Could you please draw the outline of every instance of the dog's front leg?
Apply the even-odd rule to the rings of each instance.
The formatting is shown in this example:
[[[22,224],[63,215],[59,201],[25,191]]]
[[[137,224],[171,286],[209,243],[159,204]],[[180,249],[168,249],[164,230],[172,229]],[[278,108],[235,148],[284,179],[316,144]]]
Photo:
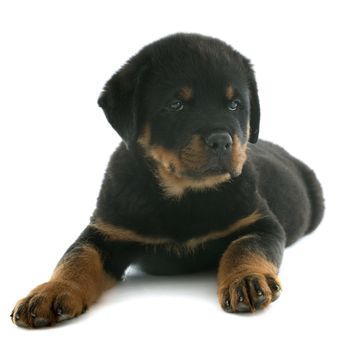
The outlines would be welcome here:
[[[131,262],[135,252],[135,246],[131,243],[110,241],[94,228],[88,226],[78,239],[66,252],[55,269],[51,278],[48,282],[38,286],[16,304],[11,316],[14,323],[19,326],[30,328],[36,328],[53,325],[57,323],[77,316],[83,313],[88,307],[94,303],[105,290],[113,286],[122,275]]]
[[[279,297],[281,290],[281,285],[277,275],[285,244],[285,233],[279,224],[264,218],[258,225],[254,225],[251,232],[232,242],[227,248],[220,261],[218,273],[218,295],[220,304],[225,311],[230,312],[253,312],[259,309],[263,309]]]

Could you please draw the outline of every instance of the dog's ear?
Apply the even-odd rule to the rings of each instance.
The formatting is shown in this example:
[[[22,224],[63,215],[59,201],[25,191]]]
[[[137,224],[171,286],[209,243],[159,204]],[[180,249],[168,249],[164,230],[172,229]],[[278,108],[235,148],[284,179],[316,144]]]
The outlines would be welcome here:
[[[109,122],[118,133],[126,144],[128,146],[129,146],[136,141],[138,128],[138,110],[140,97],[140,88],[147,66],[144,58],[139,56],[135,56],[130,60],[118,71],[117,71],[105,85],[103,90],[98,100],[98,104],[103,110]]]
[[[247,76],[250,95],[250,133],[249,142],[256,143],[258,139],[259,134],[260,116],[260,105],[259,101],[257,85],[254,71],[252,65],[248,59],[243,58],[243,62],[245,67]]]

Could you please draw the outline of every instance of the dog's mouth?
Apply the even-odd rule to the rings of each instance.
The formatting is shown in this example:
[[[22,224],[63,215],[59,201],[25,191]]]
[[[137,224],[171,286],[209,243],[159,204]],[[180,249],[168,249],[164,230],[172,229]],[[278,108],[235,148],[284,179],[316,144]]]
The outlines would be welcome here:
[[[233,145],[226,152],[219,152],[209,148],[198,135],[194,135],[191,140],[178,154],[178,166],[169,167],[171,171],[179,176],[184,176],[198,179],[213,176],[228,174],[232,177],[236,177],[241,174],[243,165],[246,159],[246,146],[242,146],[237,136],[233,138]]]
[[[151,167],[165,194],[172,197],[179,198],[189,189],[199,191],[210,188],[214,188],[218,185],[240,175],[246,158],[246,150],[247,144],[242,144],[236,135],[232,137],[232,147],[224,154],[210,150],[199,134],[193,135],[187,144],[178,150],[172,150],[160,145],[151,144],[150,129],[146,128],[143,134],[138,141],[145,153],[145,156],[152,161]]]
[[[214,157],[209,159],[209,161],[203,166],[199,168],[195,169],[185,169],[182,173],[178,175],[195,179],[200,179],[213,176],[229,174],[233,178],[239,176],[241,172],[234,169],[229,159],[227,159],[220,157]]]

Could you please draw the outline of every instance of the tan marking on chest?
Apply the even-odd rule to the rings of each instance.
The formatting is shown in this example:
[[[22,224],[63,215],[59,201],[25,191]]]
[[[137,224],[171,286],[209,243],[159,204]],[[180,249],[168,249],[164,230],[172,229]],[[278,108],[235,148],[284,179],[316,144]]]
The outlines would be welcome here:
[[[210,241],[220,239],[230,235],[239,230],[252,224],[263,217],[261,214],[256,211],[249,215],[236,221],[223,230],[216,231],[212,231],[199,237],[193,238],[181,243],[169,238],[152,237],[148,237],[131,230],[106,223],[99,219],[96,219],[94,223],[90,224],[90,226],[96,229],[110,239],[124,241],[129,241],[146,245],[162,246],[169,250],[174,252],[180,255],[184,253],[193,253],[198,248]]]

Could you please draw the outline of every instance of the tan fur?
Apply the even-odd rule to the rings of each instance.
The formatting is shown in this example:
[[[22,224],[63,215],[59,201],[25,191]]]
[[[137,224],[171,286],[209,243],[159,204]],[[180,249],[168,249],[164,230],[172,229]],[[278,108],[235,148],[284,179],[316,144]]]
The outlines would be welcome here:
[[[99,253],[92,246],[85,246],[77,251],[67,255],[56,268],[51,278],[51,281],[72,281],[79,289],[88,306],[95,302],[102,293],[105,290],[111,287],[115,284],[115,280],[105,272]]]
[[[44,319],[47,325],[53,325],[58,322],[78,316],[86,310],[86,308],[95,302],[102,292],[111,287],[115,284],[115,280],[105,272],[99,253],[95,249],[90,246],[83,246],[65,255],[56,268],[50,280],[46,283],[40,285],[33,289],[26,298],[20,300],[16,305],[12,315],[13,322],[20,326],[29,328],[42,327],[37,322]],[[59,308],[62,310],[58,313]]]
[[[116,226],[106,223],[99,219],[96,219],[95,222],[90,225],[111,239],[116,240],[137,242],[141,244],[148,245],[162,246],[171,251],[173,251],[179,254],[192,252],[207,242],[213,240],[223,238],[233,233],[238,230],[251,225],[262,217],[258,212],[253,212],[253,213],[243,218],[236,221],[223,230],[209,232],[197,238],[190,239],[181,244],[167,238],[158,238],[148,237],[134,231]]]
[[[239,262],[235,260],[234,256],[229,252],[225,252],[220,262],[220,267],[218,276],[219,284],[219,289],[221,289],[231,282],[239,281],[243,278],[248,275],[257,274],[262,274],[275,275],[277,272],[277,268],[272,263],[268,261],[262,256],[255,253],[251,253],[240,259]],[[243,237],[243,239],[247,239],[250,237]],[[235,241],[231,244],[234,245]],[[230,250],[230,247],[227,249]]]
[[[150,145],[151,137],[151,132],[149,124],[148,126],[147,124],[145,128],[144,128],[137,141],[146,151]]]
[[[138,140],[139,144],[144,148],[147,156],[153,159],[157,162],[155,175],[157,176],[160,184],[166,196],[180,199],[185,193],[188,190],[202,191],[208,188],[214,188],[218,185],[231,179],[230,173],[204,177],[200,179],[194,178],[184,175],[185,172],[197,170],[204,166],[207,160],[207,156],[204,150],[203,142],[199,135],[194,135],[190,143],[178,155],[173,152],[166,149],[162,146],[154,145],[150,145],[151,136],[150,127],[146,126]]]
[[[203,191],[214,188],[222,183],[230,180],[231,176],[229,173],[211,176],[206,177],[201,179],[197,179],[183,176],[182,177],[178,177],[167,172],[162,169],[159,169],[159,179],[165,195],[176,199],[180,199],[184,195],[187,190]]]
[[[183,86],[185,87],[182,87],[179,93],[180,97],[185,101],[189,101],[191,100],[193,95],[193,89],[187,86]]]
[[[89,225],[96,229],[110,239],[122,241],[127,241],[139,243],[144,244],[156,244],[154,245],[169,243],[169,240],[165,238],[158,238],[148,237],[140,234],[132,230],[131,230],[110,224],[104,222],[100,219],[96,218],[94,222]]]
[[[206,242],[206,241],[218,239],[223,238],[233,233],[242,228],[247,227],[254,223],[258,220],[262,218],[262,215],[256,211],[251,214],[235,222],[230,225],[225,229],[220,231],[215,231],[211,232],[208,234],[198,238],[191,239],[186,242],[186,246],[191,246],[195,247]]]
[[[181,171],[182,167],[181,162],[178,156],[173,152],[168,150],[162,146],[154,145],[150,145],[151,138],[151,134],[150,127],[146,126],[144,130],[138,140],[138,143],[143,147],[145,151],[147,156],[157,161],[158,165],[162,166],[166,171],[173,172],[177,172]]]
[[[232,100],[234,96],[234,89],[232,85],[228,85],[230,86],[227,86],[226,91],[226,97],[228,100]]]
[[[274,300],[274,296],[268,281],[274,281],[279,286],[281,285],[277,274],[278,270],[276,266],[265,258],[262,254],[242,249],[241,244],[250,239],[256,239],[255,235],[251,234],[243,237],[231,243],[223,255],[220,261],[218,273],[218,295],[220,304],[224,307],[228,293],[230,296],[230,301],[233,311],[237,311],[237,306],[239,302],[238,297],[237,288],[245,279],[253,278],[257,280],[266,299],[261,307],[262,309]],[[246,304],[249,300],[258,296],[249,294],[245,283],[242,288]],[[250,311],[255,311],[255,306],[249,303]]]
[[[194,135],[188,145],[181,150],[179,157],[185,171],[195,171],[200,169],[206,165],[208,161],[208,157],[205,148],[204,143],[199,135]]]
[[[251,131],[250,125],[250,121],[249,120],[246,128],[246,140],[248,141],[250,137]]]
[[[246,155],[247,147],[247,143],[242,144],[239,139],[237,135],[234,135],[233,137],[232,152],[232,156],[231,160],[232,164],[234,170],[237,175],[241,174],[243,167],[244,164],[247,158],[247,153]]]

